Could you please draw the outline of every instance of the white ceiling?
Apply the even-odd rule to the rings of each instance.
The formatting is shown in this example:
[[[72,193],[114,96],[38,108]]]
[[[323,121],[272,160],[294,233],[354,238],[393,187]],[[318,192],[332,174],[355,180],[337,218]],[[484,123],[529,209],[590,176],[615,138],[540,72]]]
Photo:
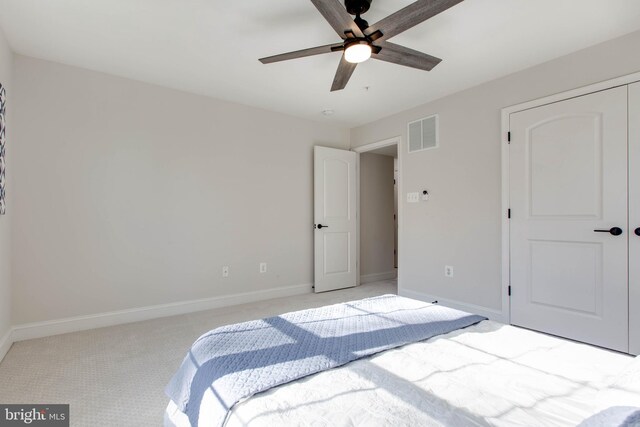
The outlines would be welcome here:
[[[468,0],[391,40],[442,58],[443,62],[430,73],[372,60],[360,65],[345,90],[331,94],[329,90],[339,59],[338,53],[267,65],[257,62],[261,57],[339,41],[338,36],[308,0],[0,0],[0,23],[14,52],[63,63],[307,118],[355,126],[413,107],[443,96],[627,33],[640,29],[640,0]],[[371,24],[412,2],[408,0],[374,0],[372,8],[365,17]],[[330,108],[336,113],[327,117],[320,112]]]

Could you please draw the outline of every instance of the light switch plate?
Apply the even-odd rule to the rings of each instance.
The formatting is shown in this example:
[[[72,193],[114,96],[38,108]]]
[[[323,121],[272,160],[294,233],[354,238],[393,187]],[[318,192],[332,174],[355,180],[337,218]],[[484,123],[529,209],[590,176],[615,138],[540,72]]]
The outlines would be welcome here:
[[[410,203],[418,203],[419,201],[419,193],[417,192],[413,192],[411,193],[407,193],[407,202]]]

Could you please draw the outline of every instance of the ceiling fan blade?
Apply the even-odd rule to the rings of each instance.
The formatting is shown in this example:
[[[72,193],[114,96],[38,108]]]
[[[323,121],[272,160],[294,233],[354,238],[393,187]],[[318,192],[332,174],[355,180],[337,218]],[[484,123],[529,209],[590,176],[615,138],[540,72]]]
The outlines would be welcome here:
[[[377,53],[373,53],[372,58],[405,66],[419,69],[427,71],[430,71],[443,60],[441,59],[403,46],[387,42],[375,42],[382,49]]]
[[[366,34],[371,35],[377,31],[381,31],[382,35],[378,40],[386,40],[407,30],[444,11],[463,1],[464,0],[419,0],[387,17],[366,29]]]
[[[356,37],[364,37],[364,35],[351,16],[346,10],[344,6],[337,0],[311,0],[311,1],[323,16],[335,30],[341,38],[346,39],[345,31],[351,30]]]
[[[267,64],[277,62],[321,54],[330,53],[337,50],[342,50],[343,46],[342,42],[337,44],[333,44],[295,51],[287,53],[281,54],[259,59],[263,64]]]
[[[358,64],[347,62],[343,55],[337,71],[332,85],[331,92],[341,90],[345,88]]]

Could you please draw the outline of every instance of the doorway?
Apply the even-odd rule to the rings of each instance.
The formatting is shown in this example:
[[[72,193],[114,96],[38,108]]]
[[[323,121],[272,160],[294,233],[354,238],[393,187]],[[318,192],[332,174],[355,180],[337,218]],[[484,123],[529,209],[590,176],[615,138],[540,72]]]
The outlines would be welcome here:
[[[383,281],[395,281],[398,277],[399,233],[400,215],[398,211],[401,206],[397,199],[401,193],[400,188],[400,138],[394,138],[354,149],[359,155],[359,166],[358,170],[359,180],[359,278],[359,284]]]

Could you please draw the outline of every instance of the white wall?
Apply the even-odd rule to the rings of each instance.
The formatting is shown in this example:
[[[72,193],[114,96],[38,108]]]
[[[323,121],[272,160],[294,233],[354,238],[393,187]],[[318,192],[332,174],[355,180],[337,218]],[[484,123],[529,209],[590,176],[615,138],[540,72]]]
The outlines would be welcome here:
[[[16,197],[14,209],[13,323],[18,324],[304,284],[312,283],[312,147],[317,144],[348,149],[348,130],[58,64],[19,56],[15,60],[15,81],[16,89],[13,158]],[[258,262],[268,262],[268,274],[258,274]],[[222,265],[230,265],[231,278],[221,278]]]
[[[14,210],[12,190],[13,153],[15,146],[13,140],[13,119],[14,101],[12,79],[13,55],[8,46],[1,28],[0,31],[0,83],[4,86],[7,93],[7,116],[6,131],[7,143],[6,150],[8,171],[6,176],[7,180],[6,186],[8,203],[6,215],[0,217],[0,361],[8,349],[10,343],[8,339],[11,323],[11,272],[10,239],[11,235],[10,224]]]
[[[351,134],[352,148],[400,135],[404,141],[401,149],[405,150],[407,122],[438,113],[440,117],[440,149],[404,155],[401,174],[405,193],[429,189],[431,201],[404,205],[399,253],[400,283],[401,292],[424,294],[501,311],[501,135],[500,110],[504,107],[639,71],[640,67],[640,31],[435,101],[413,109],[352,130]],[[454,266],[454,279],[444,278],[444,265]]]
[[[394,262],[394,187],[393,183],[394,175],[394,157],[370,153],[362,153],[360,158],[360,272],[363,283],[382,278],[382,276],[395,273]]]

